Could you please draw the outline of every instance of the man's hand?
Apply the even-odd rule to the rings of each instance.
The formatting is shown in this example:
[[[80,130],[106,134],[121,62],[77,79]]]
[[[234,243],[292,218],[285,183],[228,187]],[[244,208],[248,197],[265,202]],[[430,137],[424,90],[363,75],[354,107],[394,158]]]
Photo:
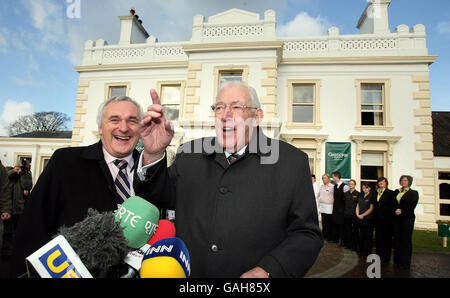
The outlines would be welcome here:
[[[396,209],[395,212],[396,215],[398,216],[402,214],[402,213],[401,209]]]
[[[11,216],[9,213],[3,212],[1,215],[0,219],[3,220],[8,220],[12,217]]]
[[[147,165],[162,158],[167,147],[170,143],[173,137],[174,133],[173,127],[170,121],[164,117],[163,110],[158,94],[153,88],[150,92],[153,104],[148,107],[147,111],[144,115],[141,124],[140,133],[142,142],[144,147],[143,156],[143,166]]]
[[[269,276],[269,275],[263,268],[259,267],[256,267],[241,275],[240,278],[268,278]]]

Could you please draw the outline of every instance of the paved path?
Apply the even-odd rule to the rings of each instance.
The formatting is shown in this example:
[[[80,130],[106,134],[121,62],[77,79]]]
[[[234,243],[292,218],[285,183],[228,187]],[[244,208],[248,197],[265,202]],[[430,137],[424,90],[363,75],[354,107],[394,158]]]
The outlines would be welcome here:
[[[316,262],[305,277],[312,278],[334,278],[338,277],[345,278],[367,278],[366,272],[368,267],[371,263],[366,263],[366,257],[359,256],[353,251],[343,248],[336,244],[325,242],[323,247]],[[381,278],[450,278],[450,253],[437,253],[413,251],[411,266],[410,270],[404,270],[396,268],[392,263],[381,263]]]

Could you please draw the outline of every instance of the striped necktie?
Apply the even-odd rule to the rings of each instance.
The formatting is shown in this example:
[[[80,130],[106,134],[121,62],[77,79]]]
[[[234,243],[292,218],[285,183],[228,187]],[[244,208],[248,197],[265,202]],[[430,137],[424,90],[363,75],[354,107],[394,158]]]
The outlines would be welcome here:
[[[126,168],[128,163],[124,160],[117,159],[113,162],[119,169],[119,171],[114,182],[116,187],[117,193],[117,198],[119,203],[121,203],[127,200],[130,196],[130,184],[128,180]]]
[[[227,159],[229,164],[231,164],[237,160],[240,156],[239,154],[233,154],[229,155]]]

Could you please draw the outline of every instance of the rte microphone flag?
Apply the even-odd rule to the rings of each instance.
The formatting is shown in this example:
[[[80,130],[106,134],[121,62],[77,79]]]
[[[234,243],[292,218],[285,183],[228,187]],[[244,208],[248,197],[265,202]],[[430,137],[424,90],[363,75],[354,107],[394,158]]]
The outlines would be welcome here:
[[[144,256],[141,267],[140,274],[140,278],[185,278],[190,276],[191,269],[190,266],[190,257],[186,246],[180,238],[172,237],[174,238],[169,238],[163,239],[155,243],[149,248]]]
[[[36,273],[43,278],[92,278],[92,276],[63,235],[59,235],[35,252],[26,258],[26,263],[28,276],[32,276]]]
[[[157,207],[138,196],[132,196],[125,201],[115,213],[115,220],[124,228],[123,232],[128,242],[128,246],[132,248],[139,248],[146,244],[147,242],[154,233],[157,226],[160,213]]]

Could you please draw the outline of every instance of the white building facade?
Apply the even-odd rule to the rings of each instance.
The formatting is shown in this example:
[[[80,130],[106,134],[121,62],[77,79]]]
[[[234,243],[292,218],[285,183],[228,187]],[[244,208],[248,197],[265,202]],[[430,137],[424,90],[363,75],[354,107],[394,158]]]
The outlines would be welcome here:
[[[425,26],[419,24],[412,27],[400,25],[391,33],[388,24],[388,7],[391,0],[371,0],[361,16],[357,25],[361,34],[342,35],[336,27],[329,28],[327,35],[321,36],[280,38],[276,36],[276,16],[274,10],[267,10],[263,16],[247,11],[232,9],[206,18],[201,15],[194,15],[191,40],[179,42],[158,42],[156,37],[150,36],[134,15],[120,17],[121,25],[120,40],[117,45],[108,45],[105,40],[86,41],[82,64],[75,68],[79,73],[79,84],[71,146],[90,145],[98,140],[96,115],[99,105],[110,96],[122,94],[132,97],[145,108],[152,103],[149,92],[152,87],[159,92],[166,114],[174,121],[176,133],[171,145],[173,151],[182,143],[200,137],[214,135],[214,117],[210,107],[214,102],[218,87],[223,80],[242,79],[257,90],[264,113],[263,129],[269,136],[285,140],[309,154],[311,170],[319,179],[326,170],[326,143],[342,142],[350,144],[350,176],[358,182],[364,181],[375,182],[378,175],[387,177],[391,188],[399,187],[398,179],[403,173],[415,177],[413,188],[419,190],[420,198],[416,213],[416,228],[435,229],[438,212],[435,201],[435,187],[429,75],[429,66],[438,58],[428,54]]]

